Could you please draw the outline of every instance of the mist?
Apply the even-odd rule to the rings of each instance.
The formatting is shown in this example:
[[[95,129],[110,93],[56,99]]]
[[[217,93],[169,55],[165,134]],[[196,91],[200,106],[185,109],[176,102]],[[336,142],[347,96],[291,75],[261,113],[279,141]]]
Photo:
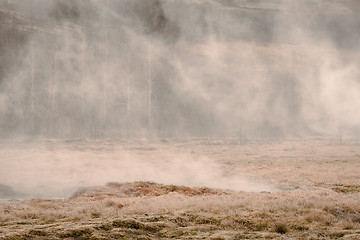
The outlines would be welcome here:
[[[2,1],[2,18],[1,105],[1,133],[2,138],[25,136],[36,137],[77,138],[121,137],[134,133],[138,129],[145,129],[150,134],[161,137],[188,136],[225,136],[255,138],[337,134],[337,128],[343,128],[351,132],[358,132],[359,126],[355,110],[359,108],[359,74],[358,67],[359,33],[353,30],[359,26],[359,19],[356,13],[356,1],[310,1],[299,3],[295,1],[55,1],[19,1]]]
[[[304,1],[276,0],[82,0],[75,1],[55,0],[1,0],[0,6],[0,136],[3,142],[23,140],[38,143],[41,149],[47,140],[74,139],[81,141],[92,141],[108,139],[147,139],[149,143],[176,138],[236,138],[242,143],[255,141],[342,135],[359,137],[360,131],[360,119],[357,114],[360,107],[360,30],[360,6],[357,0],[308,0]],[[117,164],[110,172],[100,171],[71,183],[56,182],[66,175],[49,175],[56,183],[72,189],[79,185],[102,184],[108,181],[124,181],[147,180],[172,184],[199,185],[240,190],[268,191],[271,187],[256,184],[240,175],[231,179],[221,178],[217,181],[210,180],[221,176],[219,164],[205,157],[196,158],[186,155],[167,157],[173,164],[159,163],[153,165],[145,159],[128,154],[121,163],[130,166],[124,170]],[[11,175],[18,171],[27,171],[14,163],[12,172],[1,172],[0,183],[19,186]],[[50,156],[32,160],[35,168],[45,159],[55,159],[54,154],[60,154],[59,167],[67,156],[50,150]],[[30,187],[25,185],[21,190],[31,192]],[[1,158],[1,164],[5,166],[8,159]],[[49,195],[59,190],[48,190]],[[33,177],[27,175],[21,182]],[[37,187],[42,184],[35,180]],[[91,181],[96,176],[98,181]]]

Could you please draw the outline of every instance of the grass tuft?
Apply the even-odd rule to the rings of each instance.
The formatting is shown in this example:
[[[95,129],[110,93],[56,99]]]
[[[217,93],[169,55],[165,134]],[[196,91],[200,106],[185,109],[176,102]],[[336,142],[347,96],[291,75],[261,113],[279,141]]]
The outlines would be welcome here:
[[[84,228],[86,229],[74,229],[68,230],[68,231],[64,233],[60,233],[59,236],[61,238],[65,238],[86,239],[90,238],[92,234],[92,230],[88,228]]]
[[[286,234],[288,231],[286,224],[282,223],[277,223],[275,226],[274,231],[277,233],[282,234]]]

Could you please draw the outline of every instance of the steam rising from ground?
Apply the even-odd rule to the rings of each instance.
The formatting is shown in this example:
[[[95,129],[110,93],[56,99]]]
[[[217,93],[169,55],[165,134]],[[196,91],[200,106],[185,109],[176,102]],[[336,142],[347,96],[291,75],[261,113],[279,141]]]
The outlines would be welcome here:
[[[359,37],[360,18],[358,1],[335,0],[331,1],[249,0],[238,1],[224,0],[163,0],[93,0],[89,1],[41,0],[2,0],[0,4],[0,137],[7,139],[14,138],[79,138],[83,139],[156,137],[237,137],[244,143],[253,139],[281,139],[294,136],[360,134],[360,124],[357,111],[360,107]],[[24,175],[39,173],[45,169],[49,170],[43,176],[57,181],[66,175],[71,187],[74,181],[90,183],[92,170],[96,172],[96,183],[110,181],[150,180],[191,185],[203,185],[237,189],[239,181],[219,177],[218,166],[207,158],[189,159],[184,155],[162,163],[145,162],[129,156],[116,163],[102,164],[109,159],[97,160],[93,162],[77,161],[70,156],[62,156],[66,161],[58,161],[59,167],[50,171],[46,163],[32,155],[27,158],[35,168]],[[11,175],[21,170],[21,164],[5,174],[2,180],[10,182]],[[78,178],[72,178],[70,169],[60,164],[75,164]],[[247,188],[248,182],[240,180],[241,189]],[[83,164],[94,165],[87,169]],[[29,175],[20,181],[28,181]],[[118,172],[119,168],[127,170]]]
[[[352,134],[359,131],[359,122],[355,112],[359,107],[359,34],[356,30],[360,25],[357,1],[227,1],[223,0],[191,1],[126,1],[50,1],[32,0],[27,2],[19,1],[3,1],[1,11],[2,50],[0,98],[2,115],[1,124],[2,137],[27,136],[41,136],[61,138],[78,137],[105,137],[137,135],[137,129],[147,129],[149,134],[159,136],[227,136],[247,138],[261,138],[312,135],[316,134],[337,135],[339,129]]]
[[[2,164],[0,182],[11,187],[17,191],[30,196],[55,197],[66,197],[81,187],[100,185],[113,182],[153,181],[166,184],[184,185],[194,187],[209,187],[225,189],[251,191],[272,191],[276,189],[260,183],[260,179],[255,180],[244,177],[241,172],[231,173],[226,168],[226,164],[217,161],[203,154],[196,154],[188,152],[179,153],[173,146],[165,144],[145,146],[141,144],[123,145],[118,142],[111,143],[97,142],[79,142],[71,143],[51,141],[30,144],[25,147],[22,143],[14,143],[1,150],[2,155],[5,160],[0,162]]]

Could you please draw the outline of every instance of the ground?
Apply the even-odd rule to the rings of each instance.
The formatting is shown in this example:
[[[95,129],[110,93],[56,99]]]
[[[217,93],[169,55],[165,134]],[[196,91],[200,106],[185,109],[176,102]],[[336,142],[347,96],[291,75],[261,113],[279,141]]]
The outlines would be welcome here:
[[[0,153],[0,193],[3,199],[0,204],[0,239],[339,239],[360,239],[360,143],[358,138],[344,138],[341,145],[338,138],[315,138],[254,141],[244,141],[240,139],[213,139],[203,138],[193,139],[122,140],[66,140],[7,141],[1,142]]]

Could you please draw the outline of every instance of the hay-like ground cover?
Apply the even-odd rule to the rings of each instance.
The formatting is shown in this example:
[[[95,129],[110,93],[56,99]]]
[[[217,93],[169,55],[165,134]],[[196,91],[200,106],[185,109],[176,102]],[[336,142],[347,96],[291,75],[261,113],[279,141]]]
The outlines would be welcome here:
[[[230,177],[239,172],[249,179],[260,180],[272,185],[276,191],[253,192],[228,190],[205,187],[194,187],[138,181],[127,183],[110,182],[102,186],[82,188],[63,199],[31,198],[17,202],[3,201],[0,205],[0,239],[360,239],[360,159],[358,142],[350,140],[339,146],[334,139],[312,139],[281,142],[252,143],[242,144],[234,140],[222,140],[192,139],[191,140],[165,141],[151,144],[143,142],[122,143],[113,141],[109,148],[109,142],[85,143],[75,143],[57,142],[52,149],[61,163],[62,155],[66,160],[69,154],[75,158],[86,153],[89,161],[99,158],[121,156],[121,152],[131,152],[139,157],[151,156],[159,162],[172,155],[167,152],[184,152],[195,159],[201,155],[220,161],[221,167]],[[0,151],[9,154],[15,153],[18,147],[4,146]],[[34,152],[39,156],[43,153],[35,145],[27,150]]]

